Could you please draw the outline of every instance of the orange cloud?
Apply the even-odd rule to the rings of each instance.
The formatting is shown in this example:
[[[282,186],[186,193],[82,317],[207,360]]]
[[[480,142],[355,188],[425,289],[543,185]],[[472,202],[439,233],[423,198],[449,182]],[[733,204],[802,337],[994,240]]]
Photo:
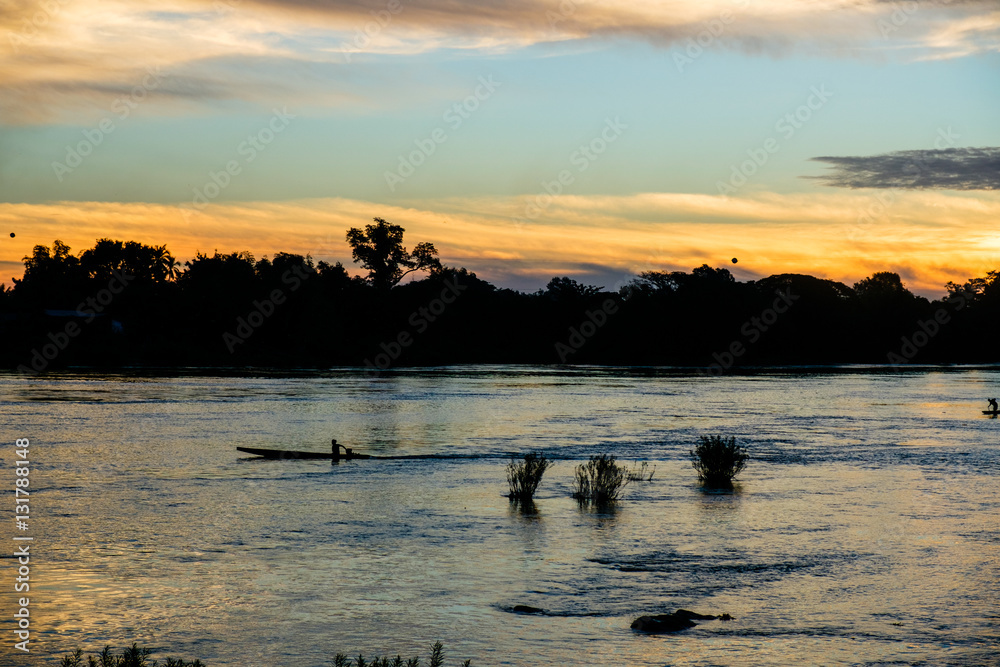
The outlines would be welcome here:
[[[465,266],[485,279],[503,282],[513,277],[535,280],[539,287],[555,275],[621,275],[623,281],[643,270],[689,270],[704,263],[731,268],[742,280],[786,272],[805,273],[852,283],[880,269],[898,271],[914,291],[932,296],[942,294],[945,281],[961,281],[1000,268],[1000,242],[990,230],[1000,216],[1000,193],[897,192],[887,205],[873,194],[845,193],[784,195],[769,193],[743,198],[667,193],[648,193],[629,196],[556,197],[534,221],[518,223],[515,215],[524,209],[525,198],[473,198],[415,202],[407,207],[344,199],[214,204],[195,214],[180,206],[122,203],[0,204],[0,232],[16,231],[16,239],[1,237],[0,264],[5,276],[20,274],[20,260],[36,244],[49,245],[58,238],[80,252],[102,236],[166,245],[183,261],[201,252],[249,250],[259,257],[279,251],[307,254],[354,269],[344,232],[380,216],[407,229],[406,242],[433,241],[446,265]]]

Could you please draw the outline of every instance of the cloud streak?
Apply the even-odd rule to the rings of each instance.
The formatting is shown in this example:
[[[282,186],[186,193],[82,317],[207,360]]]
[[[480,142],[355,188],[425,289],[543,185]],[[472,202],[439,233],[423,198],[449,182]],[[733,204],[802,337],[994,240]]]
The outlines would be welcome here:
[[[289,104],[337,107],[359,103],[356,95],[342,91],[347,76],[338,71],[376,55],[399,56],[442,50],[462,50],[483,55],[511,51],[534,45],[576,42],[642,41],[665,49],[682,49],[714,23],[725,28],[714,34],[706,49],[772,56],[805,53],[813,55],[895,57],[914,59],[952,58],[1000,51],[1000,13],[989,2],[921,3],[901,20],[892,19],[896,6],[873,0],[709,0],[697,3],[679,0],[636,0],[626,3],[609,0],[494,0],[476,3],[447,0],[158,0],[146,4],[116,0],[19,0],[0,5],[0,47],[8,50],[0,62],[0,123],[34,123],[60,120],[82,106],[101,104],[109,90],[130,88],[146,66],[159,66],[173,75],[159,113],[175,113],[192,102],[211,107],[236,100],[258,104],[262,90],[278,91]]]
[[[854,189],[870,188],[914,190],[937,189],[960,190],[1000,190],[1000,147],[960,148],[898,151],[874,156],[840,157],[824,156],[810,159],[832,165],[833,173],[821,176],[806,176],[828,186]]]

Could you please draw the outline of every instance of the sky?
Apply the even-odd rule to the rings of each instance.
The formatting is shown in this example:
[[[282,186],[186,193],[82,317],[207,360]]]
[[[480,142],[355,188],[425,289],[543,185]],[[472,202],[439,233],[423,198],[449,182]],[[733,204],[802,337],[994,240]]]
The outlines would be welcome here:
[[[358,272],[344,234],[378,216],[406,228],[405,243],[433,242],[446,266],[463,266],[499,286],[535,291],[557,275],[616,290],[640,272],[724,265],[743,281],[778,273],[806,273],[851,284],[879,270],[897,271],[915,293],[940,297],[947,281],[961,282],[1000,268],[1000,6],[997,1],[757,0],[653,1],[645,0],[494,0],[476,3],[447,0],[6,0],[0,11],[0,283],[22,275],[22,257],[58,238],[78,253],[106,237],[166,246],[183,262],[199,252],[305,253]]]

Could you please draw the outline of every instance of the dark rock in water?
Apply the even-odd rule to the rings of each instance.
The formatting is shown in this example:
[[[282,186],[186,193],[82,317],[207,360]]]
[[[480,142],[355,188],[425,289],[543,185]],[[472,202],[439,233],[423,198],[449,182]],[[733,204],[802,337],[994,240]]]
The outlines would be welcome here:
[[[689,610],[680,609],[672,614],[652,615],[642,616],[633,621],[631,628],[638,631],[655,634],[676,632],[697,626],[692,620],[734,620],[728,613],[717,616],[700,614]]]
[[[669,633],[681,631],[697,625],[691,620],[675,614],[662,614],[664,615],[646,616],[642,616],[633,621],[630,627],[635,630],[648,633]]]
[[[691,620],[713,620],[717,618],[717,616],[700,614],[689,610],[679,609],[673,615]]]
[[[542,609],[525,605],[517,605],[512,608],[513,613],[530,614],[543,614],[546,612]]]

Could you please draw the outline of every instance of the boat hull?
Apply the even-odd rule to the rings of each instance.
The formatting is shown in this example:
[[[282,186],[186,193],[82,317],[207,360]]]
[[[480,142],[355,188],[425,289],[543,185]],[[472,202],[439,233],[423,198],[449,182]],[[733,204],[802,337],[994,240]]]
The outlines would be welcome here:
[[[1000,415],[1000,411],[994,411],[986,410],[982,412],[985,415],[989,415],[996,416]]]
[[[242,447],[237,447],[238,451],[270,459],[305,459],[330,460],[335,458],[339,460],[352,459],[369,459],[370,455],[353,453],[347,454],[342,453],[336,457],[330,452],[313,452],[262,448]]]

